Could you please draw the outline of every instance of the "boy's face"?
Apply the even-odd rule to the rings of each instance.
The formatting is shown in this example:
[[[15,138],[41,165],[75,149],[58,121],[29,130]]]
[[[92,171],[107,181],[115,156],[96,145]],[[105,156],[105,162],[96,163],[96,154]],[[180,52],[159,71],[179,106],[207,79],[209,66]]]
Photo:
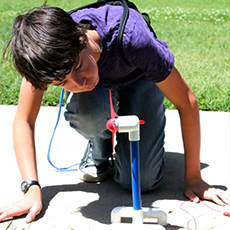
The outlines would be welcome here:
[[[77,65],[72,68],[70,73],[66,76],[66,78],[61,81],[53,81],[51,85],[60,86],[66,90],[74,93],[78,93],[93,90],[98,83],[99,81],[99,77],[97,63],[94,58],[91,49],[87,47],[87,48],[82,51],[79,56],[79,61]]]

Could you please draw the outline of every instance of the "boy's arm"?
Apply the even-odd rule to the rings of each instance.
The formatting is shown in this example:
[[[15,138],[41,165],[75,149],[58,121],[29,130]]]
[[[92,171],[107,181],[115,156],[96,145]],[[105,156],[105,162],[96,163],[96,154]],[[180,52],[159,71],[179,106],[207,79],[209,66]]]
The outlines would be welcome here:
[[[18,106],[13,125],[13,138],[15,153],[19,169],[22,177],[22,181],[27,180],[34,180],[38,181],[36,161],[36,156],[34,138],[34,133],[35,123],[41,104],[43,96],[43,91],[39,90],[34,90],[29,82],[23,79],[21,86]],[[31,222],[40,211],[42,207],[41,189],[37,186],[31,186],[24,196],[22,200],[14,203],[6,207],[0,208],[0,221],[8,217],[18,216],[27,213],[26,222]]]
[[[178,111],[180,116],[182,133],[185,155],[185,195],[190,199],[194,199],[198,201],[198,197],[205,199],[211,200],[221,205],[224,203],[230,204],[230,196],[225,192],[221,190],[213,188],[201,179],[200,164],[200,131],[199,110],[198,106],[197,101],[192,91],[176,69],[175,66],[171,73],[165,81],[156,84],[159,88],[168,99],[174,104]]]
[[[16,157],[21,175],[22,180],[38,180],[37,175],[36,157],[35,150],[34,135],[35,123],[41,104],[43,96],[43,91],[39,90],[34,90],[29,82],[23,79],[21,86],[19,99],[17,111],[14,119],[13,128],[13,140]]]

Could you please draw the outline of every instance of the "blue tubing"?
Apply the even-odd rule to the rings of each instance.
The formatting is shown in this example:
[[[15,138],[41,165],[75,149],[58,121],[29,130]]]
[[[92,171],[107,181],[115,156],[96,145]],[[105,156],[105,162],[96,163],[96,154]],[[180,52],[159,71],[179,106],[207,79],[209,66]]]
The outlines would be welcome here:
[[[70,169],[73,167],[78,165],[79,164],[75,164],[71,166],[63,168],[59,168],[55,166],[52,162],[50,158],[50,153],[52,144],[56,130],[60,119],[61,113],[62,104],[64,95],[64,90],[62,87],[61,93],[59,105],[58,117],[56,123],[51,139],[49,144],[47,156],[47,159],[51,166],[53,166],[56,170],[63,171],[77,171],[77,169]]]
[[[131,167],[132,185],[132,190],[133,202],[133,206],[134,210],[141,210],[141,198],[140,179],[140,173],[139,154],[139,141],[130,141],[131,151]]]

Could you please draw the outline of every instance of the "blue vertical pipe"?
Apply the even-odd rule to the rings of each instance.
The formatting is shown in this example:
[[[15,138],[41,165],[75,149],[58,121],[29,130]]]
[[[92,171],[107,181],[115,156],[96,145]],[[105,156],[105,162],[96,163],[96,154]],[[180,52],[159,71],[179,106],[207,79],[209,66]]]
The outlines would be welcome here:
[[[133,202],[133,206],[134,210],[141,210],[141,198],[140,179],[140,172],[139,153],[139,141],[130,141],[131,151],[131,167],[132,185],[132,190]]]

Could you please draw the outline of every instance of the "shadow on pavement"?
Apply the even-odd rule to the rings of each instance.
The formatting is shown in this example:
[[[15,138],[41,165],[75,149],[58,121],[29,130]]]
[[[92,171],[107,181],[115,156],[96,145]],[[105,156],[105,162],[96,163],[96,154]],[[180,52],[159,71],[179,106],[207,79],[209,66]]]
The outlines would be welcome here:
[[[95,193],[99,195],[99,200],[94,201],[85,206],[80,207],[76,207],[77,211],[76,212],[80,211],[83,216],[87,218],[92,219],[104,224],[110,224],[110,214],[112,209],[118,206],[132,206],[132,196],[130,191],[124,189],[118,184],[113,180],[113,172],[111,172],[107,180],[99,183],[86,183],[84,182],[75,184],[65,185],[49,186],[42,188],[43,202],[43,208],[41,212],[37,217],[36,220],[38,220],[43,217],[48,207],[50,202],[59,192],[80,191],[92,193]],[[180,153],[166,152],[165,157],[165,177],[162,183],[154,190],[150,192],[142,194],[142,207],[151,207],[152,203],[157,200],[187,200],[183,193],[184,178],[184,155]],[[204,163],[201,163],[201,170],[209,166]],[[226,190],[227,188],[223,186],[216,185],[216,187]]]

